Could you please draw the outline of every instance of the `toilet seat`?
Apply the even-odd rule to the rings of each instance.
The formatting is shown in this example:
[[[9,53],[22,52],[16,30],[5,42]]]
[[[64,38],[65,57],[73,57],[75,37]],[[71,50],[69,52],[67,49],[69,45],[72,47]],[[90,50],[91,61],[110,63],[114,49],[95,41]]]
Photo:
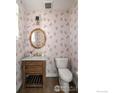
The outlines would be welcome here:
[[[58,69],[59,74],[60,78],[67,82],[70,82],[72,79],[72,74],[69,69],[65,68],[63,69]]]

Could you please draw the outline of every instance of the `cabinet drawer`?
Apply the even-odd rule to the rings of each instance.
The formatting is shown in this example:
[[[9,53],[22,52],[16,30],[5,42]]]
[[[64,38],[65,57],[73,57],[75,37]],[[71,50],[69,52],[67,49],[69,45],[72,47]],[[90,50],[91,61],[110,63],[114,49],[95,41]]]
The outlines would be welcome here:
[[[38,73],[42,74],[43,72],[43,70],[42,66],[38,65],[26,65],[25,68],[25,73],[34,73],[38,74]]]
[[[29,62],[25,62],[25,65],[36,65],[41,66],[43,63],[41,61],[37,62],[31,62],[27,61]]]

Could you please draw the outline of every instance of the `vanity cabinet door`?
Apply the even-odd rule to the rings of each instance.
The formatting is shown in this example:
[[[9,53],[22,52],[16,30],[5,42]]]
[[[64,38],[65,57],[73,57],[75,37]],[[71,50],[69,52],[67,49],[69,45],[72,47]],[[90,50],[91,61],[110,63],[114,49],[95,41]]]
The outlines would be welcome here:
[[[38,66],[40,65],[26,65],[25,68],[25,73],[28,74],[28,73],[33,74],[33,73],[36,74],[43,74],[43,68],[41,66],[43,65]]]
[[[42,62],[25,62],[25,72],[26,74],[30,73],[28,74],[34,74],[32,73],[37,74],[43,74],[43,66]]]
[[[34,62],[32,61],[29,61],[25,62],[26,67],[28,64],[28,66],[31,65],[35,65],[42,66],[43,64],[43,62],[39,61],[40,62],[36,61]]]

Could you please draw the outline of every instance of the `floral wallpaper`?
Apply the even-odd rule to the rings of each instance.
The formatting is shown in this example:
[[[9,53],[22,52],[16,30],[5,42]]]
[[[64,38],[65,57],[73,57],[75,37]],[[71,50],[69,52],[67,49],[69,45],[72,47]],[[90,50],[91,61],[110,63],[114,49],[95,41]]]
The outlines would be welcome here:
[[[73,73],[74,78],[73,76],[75,84],[77,81],[78,83],[78,78],[76,72],[78,72],[78,4],[77,0],[74,1],[76,1],[73,5],[73,6],[70,11],[70,34],[69,32],[70,36],[69,40],[70,44],[69,43],[70,46],[69,51],[70,55],[69,56],[71,63],[71,69]]]
[[[24,49],[23,51],[24,47],[23,43],[24,41],[24,32],[23,34],[24,30],[25,21],[24,18],[24,11],[21,7],[19,10],[18,18],[17,22],[18,20],[19,30],[19,35],[20,36],[16,37],[16,90],[18,90],[21,85],[22,80],[21,73],[21,60],[24,56]]]

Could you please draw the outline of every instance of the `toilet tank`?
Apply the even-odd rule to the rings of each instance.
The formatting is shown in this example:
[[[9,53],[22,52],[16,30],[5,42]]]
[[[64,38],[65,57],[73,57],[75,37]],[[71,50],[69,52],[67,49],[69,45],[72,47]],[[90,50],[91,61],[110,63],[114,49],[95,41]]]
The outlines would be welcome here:
[[[55,58],[55,60],[57,68],[67,68],[68,64],[68,58]]]

